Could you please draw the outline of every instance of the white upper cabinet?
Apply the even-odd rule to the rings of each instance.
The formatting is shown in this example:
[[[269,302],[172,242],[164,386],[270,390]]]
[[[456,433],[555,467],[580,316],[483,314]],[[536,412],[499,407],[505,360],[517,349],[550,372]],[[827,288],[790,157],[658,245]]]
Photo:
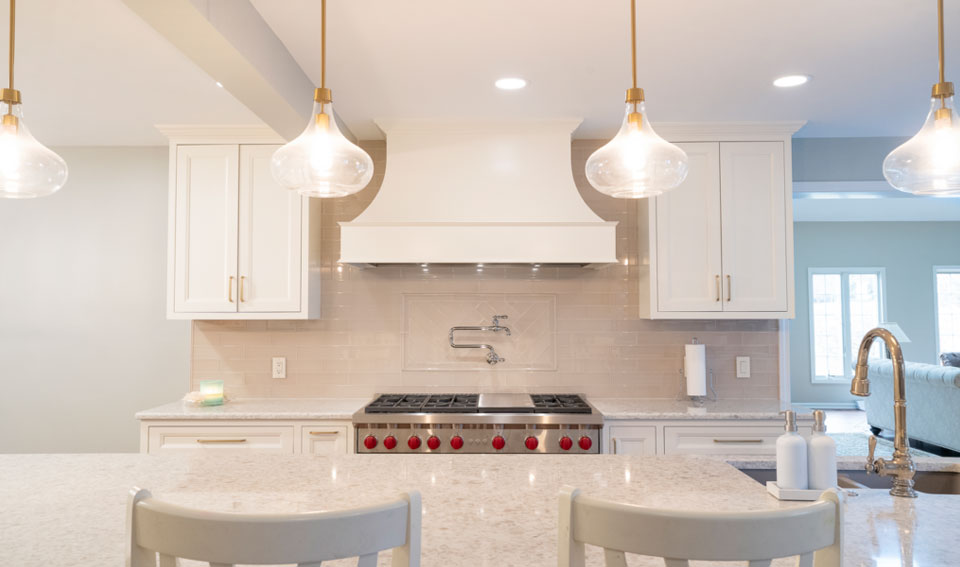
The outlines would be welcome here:
[[[279,144],[256,143],[262,140],[278,141],[273,133],[239,136],[236,143],[222,143],[234,130],[223,133],[195,132],[176,129],[171,139],[171,186],[167,316],[173,319],[303,319],[319,317],[319,237],[312,243],[309,235],[319,236],[320,204],[281,187],[272,179],[269,160]]]
[[[696,134],[690,126],[680,134],[667,136],[686,152],[689,158],[689,174],[681,186],[654,199],[644,200],[639,203],[641,317],[665,319],[736,319],[793,318],[794,310],[790,138],[797,124],[775,125],[764,131],[759,125],[731,126],[731,133],[719,132]]]
[[[787,224],[785,203],[784,150],[782,142],[726,142],[720,145],[720,168],[723,282],[726,287],[723,307],[725,311],[744,312],[784,312],[792,309],[788,305],[787,280],[787,257],[793,253],[785,248]]]
[[[659,232],[656,238],[658,274],[658,306],[661,311],[687,311],[694,312],[721,311],[721,202],[719,173],[720,145],[714,142],[677,144],[687,153],[689,160],[688,176],[681,186],[656,199],[654,205]]]
[[[206,146],[181,146],[177,149],[175,195],[176,206],[175,219],[174,309],[179,312],[199,312],[222,313],[236,311],[234,285],[237,271],[238,145],[210,145]]]
[[[240,147],[238,279],[238,307],[240,312],[299,312],[301,304],[301,251],[303,198],[294,191],[285,190],[274,181],[270,169],[270,162],[273,152],[280,146],[266,145],[249,145]]]

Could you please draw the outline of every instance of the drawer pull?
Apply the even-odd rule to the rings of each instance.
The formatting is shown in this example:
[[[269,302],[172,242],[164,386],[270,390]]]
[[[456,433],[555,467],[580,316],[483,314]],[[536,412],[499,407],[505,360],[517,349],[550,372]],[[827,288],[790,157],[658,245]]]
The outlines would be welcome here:
[[[763,439],[713,439],[713,443],[726,444],[756,444],[763,443]]]
[[[313,436],[320,436],[339,435],[340,431],[309,431],[309,434]]]
[[[204,444],[209,444],[232,443],[244,443],[248,440],[244,438],[238,439],[197,439],[197,443]]]

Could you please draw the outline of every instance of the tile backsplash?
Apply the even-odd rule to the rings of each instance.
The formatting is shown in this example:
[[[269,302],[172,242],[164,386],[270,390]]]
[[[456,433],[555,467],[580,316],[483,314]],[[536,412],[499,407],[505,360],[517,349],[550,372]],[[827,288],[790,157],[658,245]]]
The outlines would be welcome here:
[[[683,345],[695,337],[707,346],[707,360],[719,398],[778,398],[778,321],[652,321],[638,318],[637,243],[637,202],[610,198],[592,190],[583,176],[583,163],[600,141],[575,141],[572,149],[574,180],[586,202],[604,219],[617,221],[618,264],[601,269],[569,268],[485,267],[480,273],[474,267],[385,267],[365,270],[339,265],[339,221],[351,220],[365,208],[379,189],[385,165],[385,142],[363,143],[374,159],[377,172],[369,188],[351,197],[323,201],[321,246],[323,259],[322,319],[306,321],[198,321],[193,324],[191,369],[194,386],[202,379],[223,379],[228,394],[237,397],[367,396],[379,392],[501,391],[578,392],[596,396],[671,398],[680,392]],[[485,363],[485,350],[464,349],[455,353],[447,344],[450,325],[484,325],[496,314],[506,314],[515,336],[457,334],[458,341],[480,339],[491,342],[507,361],[494,367]],[[735,356],[751,356],[751,379],[735,379]],[[270,363],[273,356],[287,357],[287,379],[271,379]]]

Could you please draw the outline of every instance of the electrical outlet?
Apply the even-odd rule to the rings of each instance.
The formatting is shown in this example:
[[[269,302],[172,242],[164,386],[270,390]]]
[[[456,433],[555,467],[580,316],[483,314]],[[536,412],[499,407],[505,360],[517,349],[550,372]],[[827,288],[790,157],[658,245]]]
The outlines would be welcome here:
[[[750,365],[750,356],[736,356],[736,378],[750,378],[751,374]]]
[[[279,379],[286,379],[286,357],[272,357],[272,378]]]

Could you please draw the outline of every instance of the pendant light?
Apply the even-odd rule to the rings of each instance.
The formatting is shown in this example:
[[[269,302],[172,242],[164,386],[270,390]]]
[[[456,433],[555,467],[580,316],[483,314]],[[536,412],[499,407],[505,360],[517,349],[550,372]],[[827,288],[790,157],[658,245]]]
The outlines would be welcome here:
[[[9,65],[9,87],[0,89],[0,110],[2,114],[0,121],[0,197],[6,198],[21,199],[40,197],[52,194],[61,188],[66,182],[68,174],[67,165],[61,157],[40,143],[30,134],[23,121],[20,92],[14,88],[15,0],[10,0]]]
[[[944,80],[944,35],[943,0],[938,0],[939,82],[933,86],[930,109],[923,127],[914,137],[892,151],[883,161],[883,173],[888,182],[898,190],[919,195],[944,196],[960,194],[960,119],[954,106],[954,88],[952,83]]]
[[[362,190],[371,180],[373,173],[373,161],[366,152],[345,138],[338,128],[333,111],[331,90],[325,87],[326,33],[326,0],[321,1],[321,86],[315,90],[312,116],[302,134],[276,151],[271,160],[272,174],[280,184],[305,196],[325,198],[346,196]]]
[[[594,152],[586,162],[586,176],[591,185],[600,192],[613,197],[638,199],[656,196],[680,185],[687,175],[688,160],[684,151],[663,139],[653,130],[646,112],[643,89],[637,87],[636,39],[636,0],[631,0],[631,35],[633,87],[626,90],[626,110],[621,128],[612,140]]]

